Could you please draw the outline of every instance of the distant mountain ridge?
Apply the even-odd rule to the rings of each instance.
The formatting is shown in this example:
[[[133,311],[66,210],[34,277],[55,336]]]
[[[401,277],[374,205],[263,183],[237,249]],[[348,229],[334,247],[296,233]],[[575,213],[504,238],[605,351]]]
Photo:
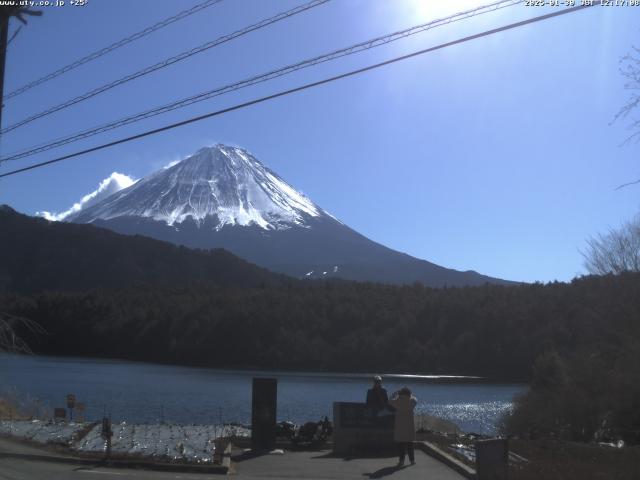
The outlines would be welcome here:
[[[160,170],[95,204],[67,217],[67,221],[92,224],[126,234],[139,234],[193,248],[225,248],[238,256],[263,267],[299,278],[315,278],[338,277],[349,280],[370,281],[398,284],[420,282],[429,286],[463,286],[489,283],[508,284],[512,282],[485,276],[473,271],[456,271],[398,252],[372,241],[345,225],[298,191],[242,148],[219,144],[198,150],[195,154],[168,168]]]
[[[287,285],[295,280],[280,274],[275,274],[265,269],[251,264],[224,250],[198,251],[139,236],[127,236],[93,226],[55,222],[23,215],[4,205],[0,205],[0,291],[37,292],[46,290],[79,291],[95,288],[126,288],[134,286],[171,287],[183,288],[192,287],[256,287],[265,285],[278,286]]]

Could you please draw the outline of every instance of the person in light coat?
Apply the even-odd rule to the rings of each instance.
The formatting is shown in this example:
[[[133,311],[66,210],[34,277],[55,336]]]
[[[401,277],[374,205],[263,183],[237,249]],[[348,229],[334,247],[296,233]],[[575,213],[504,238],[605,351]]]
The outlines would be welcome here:
[[[389,402],[396,410],[395,415],[394,440],[398,445],[399,455],[398,465],[403,465],[407,452],[411,463],[415,465],[414,450],[413,443],[415,439],[414,408],[417,404],[417,400],[408,387],[405,387],[393,394]]]

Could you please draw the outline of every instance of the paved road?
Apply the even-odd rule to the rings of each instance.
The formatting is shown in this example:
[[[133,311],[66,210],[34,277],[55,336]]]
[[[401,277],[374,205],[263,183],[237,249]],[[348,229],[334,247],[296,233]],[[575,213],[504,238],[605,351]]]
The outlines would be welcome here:
[[[422,452],[416,451],[416,465],[399,468],[395,466],[397,457],[379,458],[360,458],[348,459],[332,457],[329,452],[287,452],[283,455],[268,455],[235,462],[237,477],[251,479],[293,479],[316,480],[334,479],[347,480],[361,480],[385,478],[391,480],[427,479],[432,480],[461,480],[465,478],[445,465],[428,456]]]
[[[281,479],[326,480],[330,479],[361,480],[385,478],[392,480],[428,479],[433,480],[463,480],[463,477],[446,466],[421,452],[416,451],[416,465],[399,468],[395,467],[396,458],[363,458],[347,459],[332,457],[328,451],[323,452],[287,452],[282,455],[267,455],[245,459],[239,458],[233,465],[235,476],[242,479]],[[109,480],[135,479],[140,480],[168,480],[172,479],[191,480],[201,480],[207,478],[220,478],[220,475],[193,473],[164,472],[104,467],[89,465],[81,465],[0,457],[0,480],[88,480],[92,479]],[[0,439],[0,452],[6,452],[27,454],[46,453],[40,449],[29,447]]]
[[[150,480],[154,479],[163,480],[177,479],[188,480],[202,480],[206,478],[221,478],[220,475],[209,475],[137,470],[129,470],[110,468],[91,468],[93,467],[44,462],[7,459],[0,459],[0,479],[5,480],[108,480],[136,479],[141,480]]]
[[[94,479],[107,480],[122,480],[126,479],[149,480],[155,479],[162,480],[171,480],[175,479],[188,480],[202,480],[206,478],[216,478],[220,479],[220,475],[208,475],[187,473],[165,472],[142,470],[133,470],[87,465],[79,465],[46,461],[27,460],[16,458],[0,458],[0,480],[90,480]],[[54,456],[60,456],[58,453],[26,445],[5,439],[0,438],[0,452],[23,455]]]
[[[251,479],[307,479],[312,480],[331,479],[360,480],[386,478],[390,480],[428,479],[433,480],[459,480],[465,478],[421,453],[417,453],[417,464],[399,469],[393,466],[392,459],[360,459],[347,461],[340,459],[304,459],[314,462],[311,466],[307,461],[299,462],[290,458],[298,454],[285,454],[285,456],[256,459],[237,464],[235,477]],[[86,480],[92,479],[111,480],[136,479],[141,480],[164,479],[200,480],[207,478],[221,478],[217,475],[178,473],[83,466],[3,458],[0,462],[0,480],[65,480],[69,479]]]

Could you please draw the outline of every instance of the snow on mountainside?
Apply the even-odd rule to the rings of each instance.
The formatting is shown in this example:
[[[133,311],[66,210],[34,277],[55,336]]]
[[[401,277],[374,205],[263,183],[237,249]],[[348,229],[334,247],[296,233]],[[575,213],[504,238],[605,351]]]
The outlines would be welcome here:
[[[126,216],[142,217],[164,222],[173,226],[190,218],[200,225],[208,217],[217,217],[216,231],[227,225],[257,226],[265,230],[279,230],[297,226],[304,226],[309,217],[320,217],[328,214],[270,170],[244,149],[218,144],[211,147],[205,147],[179,163],[146,177],[95,206],[69,216],[66,220],[86,223]]]

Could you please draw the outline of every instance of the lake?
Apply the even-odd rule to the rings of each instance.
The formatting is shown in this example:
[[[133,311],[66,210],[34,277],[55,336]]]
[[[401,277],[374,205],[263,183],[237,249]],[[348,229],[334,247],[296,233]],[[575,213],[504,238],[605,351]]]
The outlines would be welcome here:
[[[251,379],[256,376],[278,378],[278,420],[289,420],[298,423],[332,416],[333,401],[352,401],[363,402],[371,382],[371,374],[344,374],[230,370],[173,366],[114,360],[0,354],[0,390],[16,395],[26,404],[37,398],[45,408],[64,407],[66,395],[73,392],[86,406],[86,418],[94,420],[106,413],[116,422],[145,423],[169,422],[183,424],[216,424],[234,422],[249,425],[251,414]],[[431,414],[454,422],[465,431],[492,434],[499,417],[510,408],[514,397],[525,390],[526,385],[461,382],[438,383],[436,378],[417,376],[384,376],[384,385],[390,393],[406,385],[410,387],[418,399],[417,412]]]

